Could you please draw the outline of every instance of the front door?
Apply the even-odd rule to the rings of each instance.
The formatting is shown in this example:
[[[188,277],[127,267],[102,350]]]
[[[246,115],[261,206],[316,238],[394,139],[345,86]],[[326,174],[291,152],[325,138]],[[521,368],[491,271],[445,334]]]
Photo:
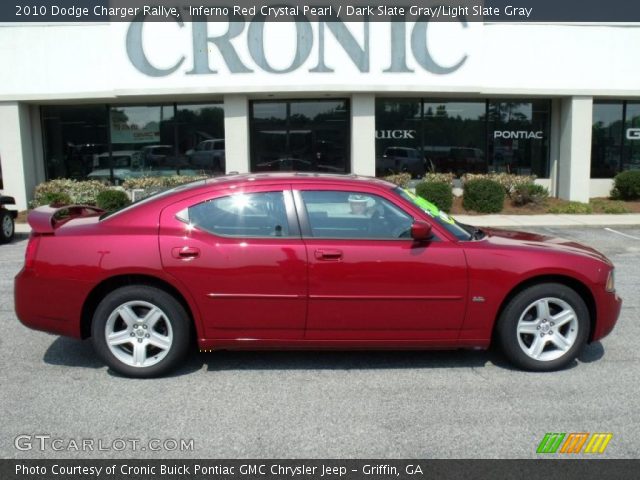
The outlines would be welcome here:
[[[297,187],[294,193],[303,231],[309,262],[309,304],[306,333],[307,339],[370,340],[451,340],[456,338],[464,317],[466,289],[466,264],[463,251],[456,243],[436,236],[429,243],[417,243],[410,238],[410,228],[415,219],[382,192],[346,190],[340,186],[311,186]]]

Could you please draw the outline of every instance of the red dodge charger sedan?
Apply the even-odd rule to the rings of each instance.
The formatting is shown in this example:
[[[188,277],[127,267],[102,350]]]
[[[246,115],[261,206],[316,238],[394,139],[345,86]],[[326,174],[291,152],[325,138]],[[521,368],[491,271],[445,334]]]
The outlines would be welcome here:
[[[355,176],[281,173],[226,176],[185,185],[155,195],[111,214],[83,206],[37,208],[28,216],[32,231],[26,251],[25,265],[15,280],[15,304],[18,317],[27,327],[79,338],[91,337],[97,354],[114,370],[135,378],[161,375],[178,365],[196,338],[200,349],[388,349],[487,348],[494,339],[513,363],[527,370],[546,371],[562,368],[574,360],[585,343],[599,340],[613,330],[622,304],[614,289],[614,266],[602,253],[576,242],[520,232],[476,228],[459,223],[423,199],[386,181]]]

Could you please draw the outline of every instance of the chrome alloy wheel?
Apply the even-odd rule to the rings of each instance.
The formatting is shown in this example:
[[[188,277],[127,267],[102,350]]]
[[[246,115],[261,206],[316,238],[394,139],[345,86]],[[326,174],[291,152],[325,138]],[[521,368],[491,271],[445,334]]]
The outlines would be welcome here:
[[[2,224],[1,226],[4,237],[8,239],[12,237],[14,230],[14,224],[13,220],[11,216],[7,214],[7,215],[2,216]]]
[[[560,358],[575,344],[578,334],[578,318],[576,312],[566,301],[552,297],[546,297],[535,301],[525,308],[518,321],[516,332],[519,346],[528,357],[538,361],[550,361]]]
[[[159,308],[151,303],[144,301],[129,301],[114,309],[108,318],[105,327],[105,337],[108,348],[115,357],[123,363],[135,367],[149,367],[161,361],[169,352],[173,343],[173,332],[171,324],[166,314]]]

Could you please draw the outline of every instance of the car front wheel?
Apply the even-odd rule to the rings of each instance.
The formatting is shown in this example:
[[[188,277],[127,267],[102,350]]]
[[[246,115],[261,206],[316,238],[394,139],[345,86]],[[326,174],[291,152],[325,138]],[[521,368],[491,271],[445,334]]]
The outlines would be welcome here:
[[[547,283],[532,286],[515,295],[506,306],[498,321],[498,338],[505,354],[514,364],[524,369],[534,371],[550,371],[560,369],[566,366],[576,358],[586,342],[589,334],[590,324],[589,313],[584,301],[576,291],[562,284]]]
[[[177,366],[184,357],[188,349],[190,336],[190,320],[182,305],[171,295],[163,290],[153,287],[140,285],[123,287],[109,293],[99,304],[94,315],[92,325],[92,338],[94,347],[103,360],[114,370],[126,376],[142,378],[154,377],[165,374]]]

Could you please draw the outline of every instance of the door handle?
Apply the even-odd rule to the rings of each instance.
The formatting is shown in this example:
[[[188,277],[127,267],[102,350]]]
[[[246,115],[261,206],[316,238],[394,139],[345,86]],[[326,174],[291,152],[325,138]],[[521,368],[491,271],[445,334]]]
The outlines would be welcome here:
[[[186,246],[182,247],[174,247],[172,250],[172,256],[175,258],[184,260],[189,259],[196,258],[200,256],[200,250],[195,247],[191,247]]]
[[[342,250],[330,249],[320,249],[315,251],[315,258],[319,260],[339,260],[342,258],[343,254]]]

